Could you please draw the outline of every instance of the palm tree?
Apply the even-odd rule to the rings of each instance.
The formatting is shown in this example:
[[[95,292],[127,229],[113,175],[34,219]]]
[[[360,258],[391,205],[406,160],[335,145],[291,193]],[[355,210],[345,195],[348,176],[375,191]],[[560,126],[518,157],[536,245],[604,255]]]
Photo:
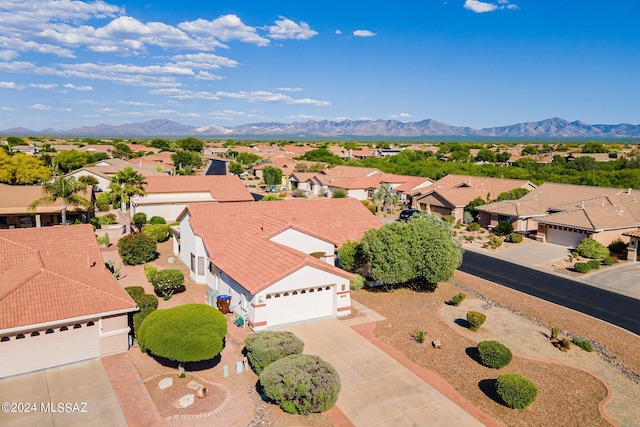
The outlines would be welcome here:
[[[135,171],[132,167],[129,166],[115,174],[109,187],[111,191],[114,205],[118,202],[125,204],[127,213],[128,225],[128,229],[131,229],[131,224],[132,220],[131,215],[131,199],[135,196],[142,196],[146,195],[146,191],[144,189],[144,185],[147,184],[143,175]]]
[[[61,208],[61,217],[63,226],[67,224],[66,218],[67,206],[82,207],[88,209],[92,208],[93,203],[77,194],[86,191],[87,185],[78,181],[73,177],[62,177],[48,182],[43,185],[43,191],[44,195],[40,198],[36,200],[29,206],[29,210],[35,211],[38,206],[43,205],[50,205],[55,203],[59,200],[62,201]]]
[[[374,193],[372,199],[376,203],[381,202],[383,211],[385,210],[387,205],[391,205],[395,206],[399,203],[399,199],[398,195],[390,184],[386,183],[380,186]]]

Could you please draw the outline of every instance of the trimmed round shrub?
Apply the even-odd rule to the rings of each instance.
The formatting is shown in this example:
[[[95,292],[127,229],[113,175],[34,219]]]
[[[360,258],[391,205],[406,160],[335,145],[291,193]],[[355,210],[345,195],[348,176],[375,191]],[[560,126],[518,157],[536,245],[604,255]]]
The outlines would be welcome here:
[[[580,262],[576,262],[574,265],[574,270],[579,273],[584,273],[582,274],[588,273],[591,269],[587,263]]]
[[[466,297],[466,294],[462,293],[457,293],[459,294],[454,295],[451,300],[454,306],[459,306]]]
[[[357,290],[355,291],[362,289],[365,285],[365,281],[364,277],[358,274],[355,279],[350,280],[350,289],[353,290]]]
[[[145,296],[145,291],[143,287],[139,286],[133,286],[129,287],[125,287],[124,289],[136,303],[139,303],[140,299],[144,294]]]
[[[248,335],[245,339],[245,345],[247,352],[247,358],[253,370],[259,375],[267,366],[276,361],[290,355],[302,353],[304,346],[304,342],[292,333],[287,331],[265,331]]]
[[[195,362],[211,359],[220,353],[223,347],[223,340],[227,332],[227,322],[225,316],[218,310],[206,304],[187,304],[172,308],[155,310],[146,317],[139,328],[137,336],[140,347],[143,352],[149,351],[155,355],[179,362]]]
[[[610,243],[608,247],[609,251],[613,253],[619,254],[623,254],[626,253],[627,249],[627,244],[619,238]]]
[[[115,214],[111,213],[108,214],[103,216],[96,217],[98,218],[98,222],[102,225],[107,225],[114,224],[117,222],[117,218]]]
[[[143,212],[139,212],[135,214],[134,214],[132,218],[132,222],[137,225],[144,224],[146,224],[147,220],[147,215]]]
[[[156,310],[151,308],[146,308],[134,313],[132,319],[133,323],[132,325],[134,337],[138,338],[138,333],[140,326],[147,316]]]
[[[149,224],[153,225],[160,224],[166,224],[166,222],[164,218],[159,216],[152,216],[149,221]]]
[[[509,373],[498,376],[496,384],[496,389],[497,393],[501,398],[506,406],[513,409],[524,409],[527,407],[536,399],[538,391],[537,387],[527,378],[520,374]]]
[[[613,258],[609,256],[603,259],[603,264],[606,266],[610,266],[614,264],[615,262]]]
[[[482,364],[490,368],[499,369],[511,363],[512,359],[512,353],[509,348],[497,341],[482,341],[477,346],[479,356]]]
[[[515,233],[510,233],[508,237],[508,241],[512,243],[521,243],[523,239],[522,235]]]
[[[152,260],[156,257],[157,245],[157,241],[152,237],[146,234],[140,233],[123,236],[118,242],[118,252],[125,265],[136,265],[143,264]]]
[[[166,269],[164,270],[158,270],[152,274],[149,279],[153,286],[155,291],[164,297],[170,297],[175,291],[183,286],[184,282],[184,273],[178,269]]]
[[[486,320],[486,316],[482,313],[475,311],[468,311],[466,317],[469,324],[469,329],[473,331],[477,331]]]
[[[137,300],[138,307],[142,310],[148,309],[155,310],[158,308],[158,299],[155,295],[149,294],[145,294],[141,296],[140,296],[138,302]]]
[[[599,269],[601,264],[600,261],[596,260],[589,260],[587,263],[588,267],[593,270]]]
[[[279,360],[266,367],[259,377],[260,384],[266,396],[281,407],[284,411],[294,414],[307,414],[327,411],[333,406],[337,400],[341,385],[338,373],[331,365],[318,356],[303,354],[295,354]]]
[[[576,250],[580,256],[587,258],[594,259],[604,258],[609,256],[609,249],[600,243],[590,238],[585,238],[576,246]]]
[[[154,225],[145,225],[141,230],[142,233],[152,236],[157,242],[164,242],[169,239],[170,230],[168,225],[164,224],[156,224]]]

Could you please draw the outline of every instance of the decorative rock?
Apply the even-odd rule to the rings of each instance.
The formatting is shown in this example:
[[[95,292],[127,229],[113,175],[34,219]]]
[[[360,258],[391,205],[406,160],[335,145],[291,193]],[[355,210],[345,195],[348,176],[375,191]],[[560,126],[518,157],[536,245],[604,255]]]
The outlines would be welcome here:
[[[434,340],[432,343],[433,347],[437,349],[441,349],[441,347],[442,345],[440,340]]]
[[[173,384],[173,380],[171,377],[168,377],[164,378],[158,383],[158,387],[161,389],[165,389],[172,386]]]
[[[184,378],[185,373],[185,369],[183,365],[181,364],[179,364],[178,369],[178,374],[180,378]]]
[[[196,391],[195,396],[195,397],[199,398],[203,398],[207,396],[207,391],[206,387],[201,387]]]
[[[193,390],[197,390],[203,387],[203,385],[195,381],[190,381],[187,385],[188,388]]]
[[[177,408],[185,408],[193,404],[194,402],[194,394],[188,394],[180,398],[176,405]]]
[[[176,260],[176,258],[174,257],[169,257],[168,259],[168,263],[170,264],[174,264]]]

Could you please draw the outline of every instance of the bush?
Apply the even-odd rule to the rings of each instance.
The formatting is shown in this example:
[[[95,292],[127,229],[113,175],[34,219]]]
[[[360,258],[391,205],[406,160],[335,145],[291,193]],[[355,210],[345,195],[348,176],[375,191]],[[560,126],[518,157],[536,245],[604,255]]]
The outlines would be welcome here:
[[[132,325],[133,333],[134,337],[138,340],[138,334],[140,326],[145,319],[150,314],[156,310],[151,308],[146,308],[139,311],[133,314],[132,319]]]
[[[493,249],[497,249],[499,247],[503,244],[503,241],[500,237],[496,236],[490,236],[489,239],[489,247]]]
[[[110,205],[107,203],[100,203],[96,202],[96,206],[99,211],[104,212],[109,211],[110,209]]]
[[[134,214],[132,218],[133,223],[137,225],[146,224],[147,220],[147,215],[143,212],[139,212],[135,214]]]
[[[509,348],[497,341],[482,341],[477,346],[479,356],[482,364],[490,368],[499,369],[511,363],[512,359],[512,353]]]
[[[98,217],[94,217],[89,219],[89,223],[94,227],[94,230],[101,229],[102,225],[101,225]]]
[[[157,268],[153,265],[149,264],[145,264],[143,267],[143,270],[145,275],[147,279],[151,282],[151,277],[157,272]]]
[[[567,337],[565,337],[559,342],[561,351],[568,351],[571,347],[571,340]]]
[[[499,221],[493,230],[493,233],[498,236],[504,236],[509,235],[515,231],[511,222],[507,220],[504,221]]]
[[[560,331],[560,327],[557,325],[551,325],[550,328],[550,339],[557,339],[558,335]]]
[[[103,236],[103,244],[107,247],[111,246],[110,245],[110,238],[108,233],[105,233]]]
[[[477,331],[486,320],[486,316],[482,313],[475,311],[468,311],[466,317],[469,324],[469,329],[473,331]]]
[[[443,215],[442,218],[445,222],[452,224],[455,222],[455,216],[451,215]]]
[[[524,409],[527,407],[536,399],[538,391],[536,386],[527,378],[520,374],[509,373],[498,376],[496,383],[496,391],[508,408],[517,409]]]
[[[579,337],[573,337],[572,340],[573,344],[581,348],[585,351],[590,352],[594,351],[593,350],[592,344],[587,340]]]
[[[362,244],[348,240],[338,249],[338,257],[340,265],[343,269],[353,272],[361,266],[363,262]]]
[[[348,195],[346,190],[341,188],[336,188],[332,193],[332,198],[347,198]]]
[[[274,362],[290,355],[302,353],[304,346],[304,342],[291,332],[283,331],[267,331],[250,334],[245,339],[245,347],[247,351],[247,357],[252,368],[257,375],[261,374],[265,368]]]
[[[572,250],[571,255],[573,259],[577,259],[579,256],[578,252],[574,251],[573,252]]]
[[[619,238],[610,243],[608,247],[609,251],[613,253],[620,254],[625,254],[627,249],[627,244],[624,242]]]
[[[459,306],[461,303],[466,297],[467,296],[463,293],[459,293],[459,294],[454,295],[451,300],[455,306]]]
[[[108,211],[110,208],[110,202],[111,202],[109,193],[100,193],[96,198],[96,207],[97,207],[99,211],[104,212]]]
[[[149,294],[145,294],[141,296],[140,296],[137,302],[138,306],[141,310],[149,309],[152,310],[156,310],[158,307],[158,299],[155,295]]]
[[[107,225],[114,224],[117,222],[117,218],[115,214],[111,213],[108,214],[103,216],[96,217],[98,218],[98,223],[102,225]]]
[[[184,282],[184,275],[182,271],[177,269],[166,269],[164,270],[159,270],[151,275],[150,279],[155,291],[166,299],[169,299],[175,291],[183,286]]]
[[[134,301],[138,304],[140,300],[140,299],[145,293],[145,291],[143,287],[139,286],[133,286],[129,287],[125,287],[124,289]]]
[[[118,251],[123,262],[127,265],[138,265],[152,260],[156,257],[157,245],[156,240],[152,237],[142,233],[135,234],[131,234],[123,237],[118,241]]]
[[[168,240],[170,232],[169,226],[165,224],[156,224],[152,225],[147,225],[141,228],[141,233],[146,234],[153,237],[157,242],[163,242]]]
[[[522,235],[515,233],[510,233],[507,238],[509,242],[514,243],[521,243],[523,239]]]
[[[610,256],[603,258],[603,264],[606,266],[610,266],[614,264],[615,263],[614,259]]]
[[[152,216],[149,221],[149,224],[153,225],[160,224],[166,224],[166,222],[164,218],[159,216]]]
[[[594,270],[599,269],[601,264],[600,261],[596,260],[589,260],[587,263],[588,267],[592,270]]]
[[[609,255],[609,250],[605,246],[598,242],[594,240],[589,238],[585,238],[577,245],[576,250],[580,255],[586,258],[595,259],[604,258]]]
[[[363,288],[365,284],[365,280],[363,276],[359,275],[354,279],[350,280],[350,289],[353,290],[359,290]]]
[[[427,331],[417,329],[412,333],[412,337],[416,342],[421,344],[425,342],[427,334]]]
[[[340,378],[337,372],[333,367],[318,356],[302,354],[297,354],[286,357],[271,364],[260,375],[259,380],[262,388],[267,397],[279,405],[284,411],[294,414],[305,414],[328,411],[333,406],[337,400],[340,389]]]
[[[576,272],[585,274],[589,272],[591,269],[587,263],[580,262],[576,262],[574,265],[574,269]]]

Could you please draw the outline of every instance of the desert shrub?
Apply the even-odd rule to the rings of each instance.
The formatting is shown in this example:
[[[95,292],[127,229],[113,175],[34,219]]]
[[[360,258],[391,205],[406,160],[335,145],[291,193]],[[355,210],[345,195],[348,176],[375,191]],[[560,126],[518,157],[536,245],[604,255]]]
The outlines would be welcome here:
[[[359,290],[363,288],[365,284],[365,280],[363,276],[359,275],[354,279],[350,280],[350,289],[353,290]]]
[[[343,269],[353,272],[361,266],[364,260],[363,259],[362,245],[358,242],[348,240],[338,249],[338,257],[340,265]]]
[[[131,287],[126,287],[124,288],[125,290],[134,301],[134,302],[138,303],[140,299],[145,293],[145,291],[143,287],[139,286],[129,286]]]
[[[417,329],[412,333],[412,337],[416,342],[421,344],[425,342],[427,334],[427,331]]]
[[[603,258],[609,255],[609,250],[605,246],[598,242],[594,240],[589,238],[584,238],[576,247],[576,251],[582,256],[586,258],[595,259]]]
[[[480,224],[473,222],[471,223],[469,223],[466,227],[466,231],[478,232],[481,228]]]
[[[108,214],[103,216],[96,217],[98,218],[98,222],[102,225],[107,225],[114,224],[117,222],[117,218],[115,214],[111,213]]]
[[[145,294],[141,296],[140,296],[138,301],[136,301],[141,311],[147,309],[149,309],[154,310],[158,308],[158,299],[155,295],[149,294]]]
[[[510,234],[514,232],[514,230],[513,226],[511,222],[507,220],[503,221],[499,221],[493,230],[493,233],[498,236],[505,236]]]
[[[585,351],[590,352],[594,351],[593,350],[592,344],[587,340],[579,337],[573,337],[572,340],[573,344],[581,348]]]
[[[453,224],[455,221],[455,216],[451,215],[443,215],[442,218],[442,220],[451,224]]]
[[[182,271],[177,269],[167,269],[163,270],[159,270],[151,275],[150,279],[155,291],[166,299],[169,299],[174,292],[184,284],[184,275]]]
[[[599,269],[601,264],[600,261],[596,260],[589,260],[587,263],[588,267],[592,270],[594,270]]]
[[[509,373],[498,376],[496,383],[496,391],[508,408],[517,409],[524,409],[527,407],[536,399],[538,391],[536,386],[526,377],[520,374]]]
[[[132,324],[133,334],[136,339],[138,339],[138,333],[140,326],[147,316],[156,309],[150,308],[146,308],[139,311],[133,314],[132,319]]]
[[[118,251],[123,262],[127,265],[138,265],[152,260],[155,258],[157,249],[157,241],[152,237],[142,233],[135,234],[131,234],[123,237],[118,241]]]
[[[102,236],[96,236],[97,242],[99,245],[103,245],[104,243],[104,237]]]
[[[512,360],[512,353],[509,348],[497,341],[483,341],[477,344],[478,354],[483,365],[491,368],[498,369],[508,365]]]
[[[456,223],[453,228],[456,229],[461,229],[462,225],[460,223]],[[468,230],[468,227],[467,228]]]
[[[336,188],[332,193],[331,197],[334,198],[347,198],[348,195],[346,190],[341,188]]]
[[[455,306],[459,306],[466,296],[464,293],[460,293],[455,295],[454,295],[451,300]]]
[[[564,337],[559,343],[560,350],[564,351],[568,351],[571,347],[571,341],[568,337]]]
[[[97,207],[99,211],[104,212],[108,211],[110,208],[110,202],[111,202],[109,193],[100,193],[96,198],[96,207]]]
[[[157,242],[163,242],[168,240],[170,231],[168,225],[164,224],[156,224],[152,225],[147,225],[141,228],[141,232],[148,235],[153,237]]]
[[[300,197],[304,197],[306,196],[306,192],[304,190],[298,189],[294,189],[292,192],[292,196],[297,198]]]
[[[149,264],[145,264],[143,267],[144,273],[147,279],[151,282],[151,278],[157,271],[157,267],[156,267],[153,265]]]
[[[290,355],[302,353],[304,346],[304,342],[291,332],[283,331],[265,331],[248,335],[245,339],[245,347],[247,351],[247,357],[252,368],[256,374],[260,375],[265,368],[274,362]]]
[[[375,205],[368,205],[367,208],[369,209],[371,213],[376,214],[377,212],[377,206]]]
[[[627,248],[627,244],[619,238],[610,243],[608,247],[609,251],[613,253],[622,254],[626,253]]]
[[[93,226],[94,230],[101,229],[102,225],[100,224],[99,219],[98,217],[94,217],[89,219],[89,223]]]
[[[475,311],[468,311],[466,315],[467,320],[469,324],[469,329],[473,331],[477,331],[486,320],[486,316],[482,313]]]
[[[573,251],[572,250],[571,255],[573,259],[577,259],[579,256],[578,252],[577,251]]]
[[[582,274],[588,273],[591,269],[587,263],[580,262],[576,262],[574,265],[574,270],[579,273],[584,273]]]
[[[108,233],[105,233],[103,236],[103,244],[107,247],[111,246],[110,245],[110,238]]]
[[[132,218],[133,223],[138,225],[145,224],[146,224],[147,220],[147,215],[143,212],[139,212],[135,214],[134,214]]]
[[[615,263],[614,259],[610,256],[603,258],[603,264],[606,266],[610,266],[614,264]]]
[[[259,377],[260,384],[266,396],[281,407],[284,411],[294,414],[305,414],[328,411],[333,406],[337,400],[340,389],[340,378],[336,370],[328,363],[318,356],[303,354],[295,354],[279,360],[266,367]]]
[[[508,236],[508,241],[512,243],[521,243],[523,239],[522,235],[515,233],[510,233]]]
[[[489,247],[493,248],[491,249],[496,249],[502,245],[503,241],[500,237],[496,236],[490,236],[489,239]]]
[[[152,216],[149,221],[149,224],[153,225],[160,224],[166,224],[166,222],[164,218],[159,216]]]
[[[560,327],[557,325],[551,325],[550,328],[550,339],[557,339],[558,336],[560,331]]]

